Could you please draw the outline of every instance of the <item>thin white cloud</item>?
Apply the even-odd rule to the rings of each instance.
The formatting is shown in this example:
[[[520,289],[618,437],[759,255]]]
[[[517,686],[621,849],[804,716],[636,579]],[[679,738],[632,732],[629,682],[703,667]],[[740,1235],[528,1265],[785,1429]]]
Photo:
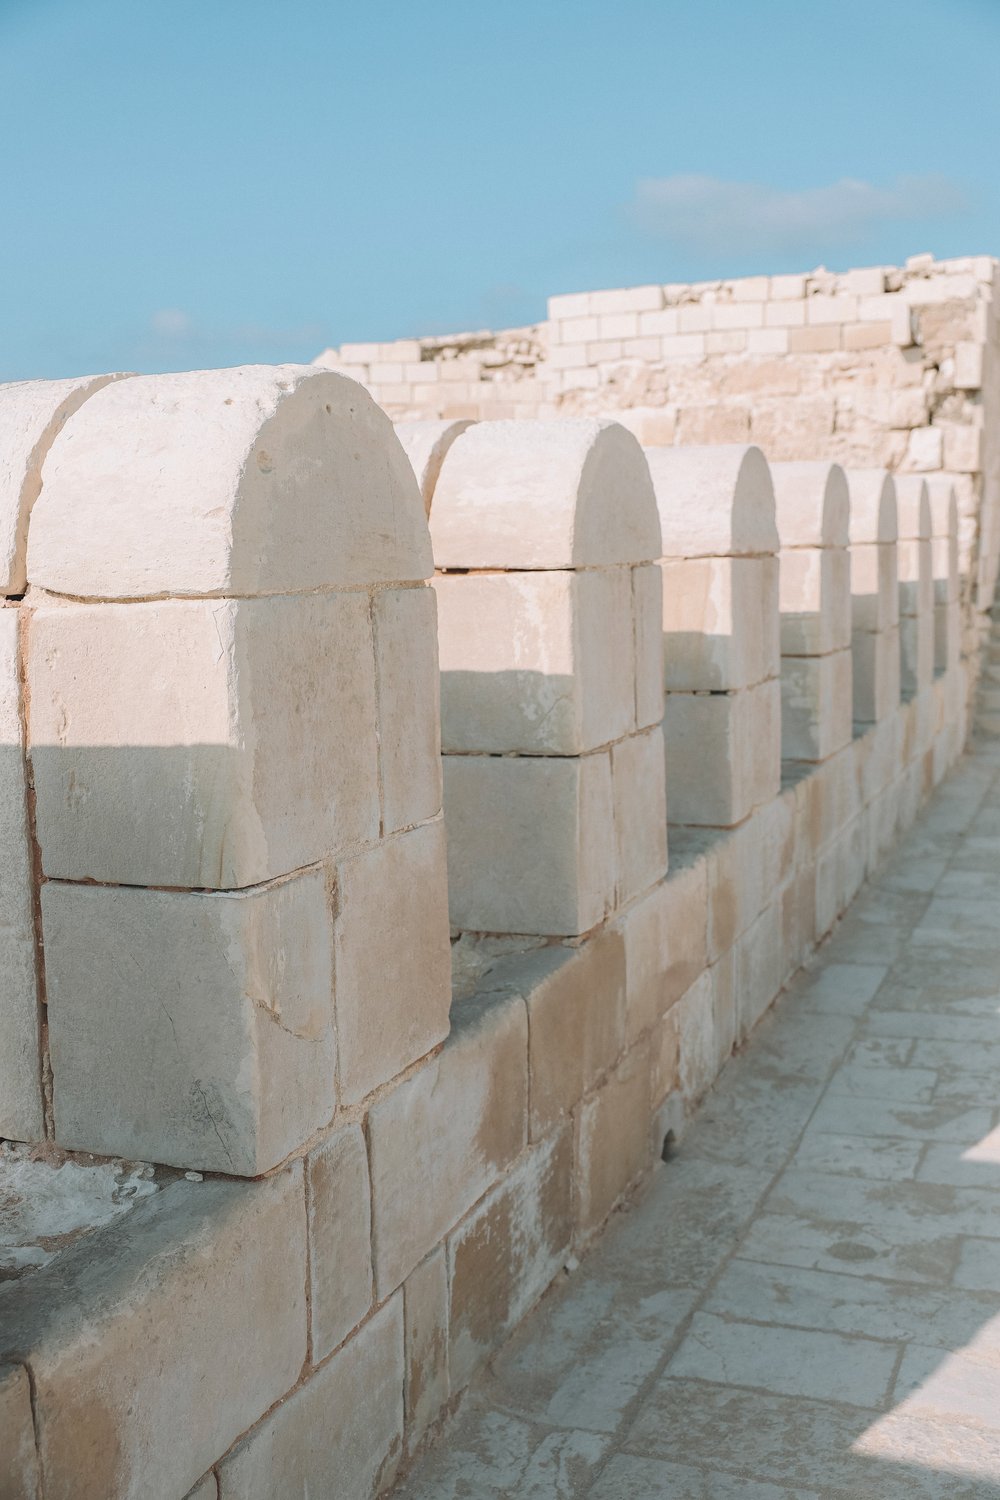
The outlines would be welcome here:
[[[154,333],[163,337],[176,339],[187,337],[193,330],[193,321],[188,314],[178,309],[161,309],[153,313],[150,320],[150,325]]]
[[[884,224],[936,220],[961,211],[966,205],[959,186],[939,174],[902,176],[885,188],[864,180],[845,178],[826,186],[792,191],[757,183],[723,181],[709,175],[683,175],[639,180],[629,216],[646,234],[706,255],[733,252],[807,253],[858,242]]]

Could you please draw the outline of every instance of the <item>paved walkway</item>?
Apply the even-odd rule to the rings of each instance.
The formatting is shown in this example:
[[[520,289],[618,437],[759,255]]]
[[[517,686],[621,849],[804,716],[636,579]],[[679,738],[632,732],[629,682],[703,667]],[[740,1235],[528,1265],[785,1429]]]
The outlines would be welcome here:
[[[884,1500],[998,1500],[1000,1485],[1000,756],[997,741],[981,744],[949,779],[875,886],[866,888],[837,932],[725,1071],[670,1162],[659,1169],[641,1204],[617,1218],[582,1266],[554,1288],[477,1384],[456,1423],[398,1493],[407,1500],[664,1500]]]

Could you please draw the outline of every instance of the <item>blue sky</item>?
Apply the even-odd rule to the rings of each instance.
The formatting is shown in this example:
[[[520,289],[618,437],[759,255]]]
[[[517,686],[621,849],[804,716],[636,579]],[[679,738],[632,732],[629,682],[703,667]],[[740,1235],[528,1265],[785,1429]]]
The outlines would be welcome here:
[[[156,370],[312,357],[325,344],[519,323],[542,317],[548,293],[651,281],[898,261],[915,252],[1000,254],[1000,0],[503,0],[421,0],[0,0],[0,380],[114,369]]]

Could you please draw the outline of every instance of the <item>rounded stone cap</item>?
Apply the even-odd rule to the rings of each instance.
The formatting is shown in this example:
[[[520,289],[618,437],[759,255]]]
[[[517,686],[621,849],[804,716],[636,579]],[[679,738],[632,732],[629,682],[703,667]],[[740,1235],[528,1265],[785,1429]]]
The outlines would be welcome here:
[[[65,423],[44,464],[44,486],[33,513],[28,544],[28,579],[46,590],[88,598],[243,596],[304,592],[325,588],[424,579],[432,573],[429,538],[417,481],[388,418],[359,384],[337,373],[306,366],[255,366],[140,377],[105,386]]]
[[[958,530],[957,500],[953,481],[945,474],[928,477],[927,482],[931,515],[931,533],[933,538],[957,538]]]
[[[822,461],[771,463],[771,475],[774,488],[776,522],[782,549],[805,547],[814,548],[830,547],[841,548],[848,546],[850,497],[846,473],[840,465]]]
[[[769,467],[759,447],[736,444],[682,447],[652,447],[645,450],[652,477],[660,519],[664,557],[676,558],[775,554],[780,548],[775,519],[775,499]]]
[[[417,478],[426,512],[429,517],[435,487],[443,461],[451,445],[460,434],[473,424],[472,419],[417,419],[395,422],[395,430]]]
[[[42,468],[52,444],[65,423],[90,396],[112,381],[127,378],[121,375],[107,374],[54,381],[26,381],[0,385],[0,593],[8,596],[22,594],[27,586],[26,563],[29,517],[42,485]]]
[[[932,534],[932,522],[928,487],[925,477],[921,475],[897,475],[893,476],[896,492],[898,536],[899,540],[929,540]]]
[[[896,542],[898,535],[896,492],[893,477],[885,469],[873,468],[869,469],[851,469],[847,471],[850,500],[849,537],[851,544],[886,542]]]
[[[638,441],[619,424],[590,419],[479,422],[456,438],[446,454],[434,493],[430,524],[435,564],[439,569],[492,568],[519,570],[552,570],[652,561],[660,556],[660,533],[649,469]]]

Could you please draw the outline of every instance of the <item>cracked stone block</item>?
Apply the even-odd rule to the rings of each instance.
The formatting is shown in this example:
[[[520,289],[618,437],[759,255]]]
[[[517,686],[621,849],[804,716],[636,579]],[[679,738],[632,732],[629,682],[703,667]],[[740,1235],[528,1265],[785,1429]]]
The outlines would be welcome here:
[[[32,613],[28,635],[29,745],[37,796],[37,828],[44,873],[50,878],[225,889],[257,884],[379,835],[375,667],[368,596],[361,592],[249,600],[171,600],[147,603],[44,606]]]
[[[633,602],[630,569],[621,567],[568,571],[505,572],[437,575],[434,582],[438,605],[442,714],[442,746],[445,754],[465,752],[579,754],[616,740],[634,729],[636,715]]]
[[[0,847],[4,851],[0,867],[0,1108],[0,1136],[20,1140],[39,1140],[45,1132],[41,1082],[41,1039],[36,977],[35,944],[32,893],[32,858],[28,827],[26,771],[22,726],[22,696],[19,678],[18,638],[19,622],[16,608],[0,609]]]
[[[452,926],[461,930],[576,936],[592,929],[614,906],[617,866],[610,755],[605,751],[578,758],[549,757],[444,756],[445,819],[448,832],[449,913]]]
[[[238,895],[46,883],[42,894],[56,1139],[65,1148],[248,1176],[272,1169],[333,1115],[335,1064],[331,913],[325,873],[312,871]]]
[[[848,744],[852,736],[852,651],[847,649],[827,655],[811,657],[783,657],[782,662],[781,691],[781,752],[783,760],[824,761]]]
[[[780,788],[781,738],[781,681],[774,680],[732,693],[668,694],[662,731],[665,743],[668,811],[671,823],[731,827],[741,822],[756,807],[776,796]]]
[[[386,415],[358,383],[312,366],[278,365],[143,376],[106,385],[65,422],[45,461],[44,486],[33,510],[28,550],[28,577],[49,591],[89,599],[137,599],[160,595],[262,595],[426,579],[433,567],[422,499],[411,467]]]
[[[371,1261],[371,1195],[365,1141],[360,1125],[350,1124],[333,1134],[307,1156],[306,1168],[307,1201],[311,1295],[310,1304],[313,1357],[318,1362],[325,1358],[359,1325],[373,1304],[373,1277]]]
[[[667,558],[662,562],[664,687],[669,691],[729,691],[750,686],[779,675],[779,570],[777,557],[755,557]]]

